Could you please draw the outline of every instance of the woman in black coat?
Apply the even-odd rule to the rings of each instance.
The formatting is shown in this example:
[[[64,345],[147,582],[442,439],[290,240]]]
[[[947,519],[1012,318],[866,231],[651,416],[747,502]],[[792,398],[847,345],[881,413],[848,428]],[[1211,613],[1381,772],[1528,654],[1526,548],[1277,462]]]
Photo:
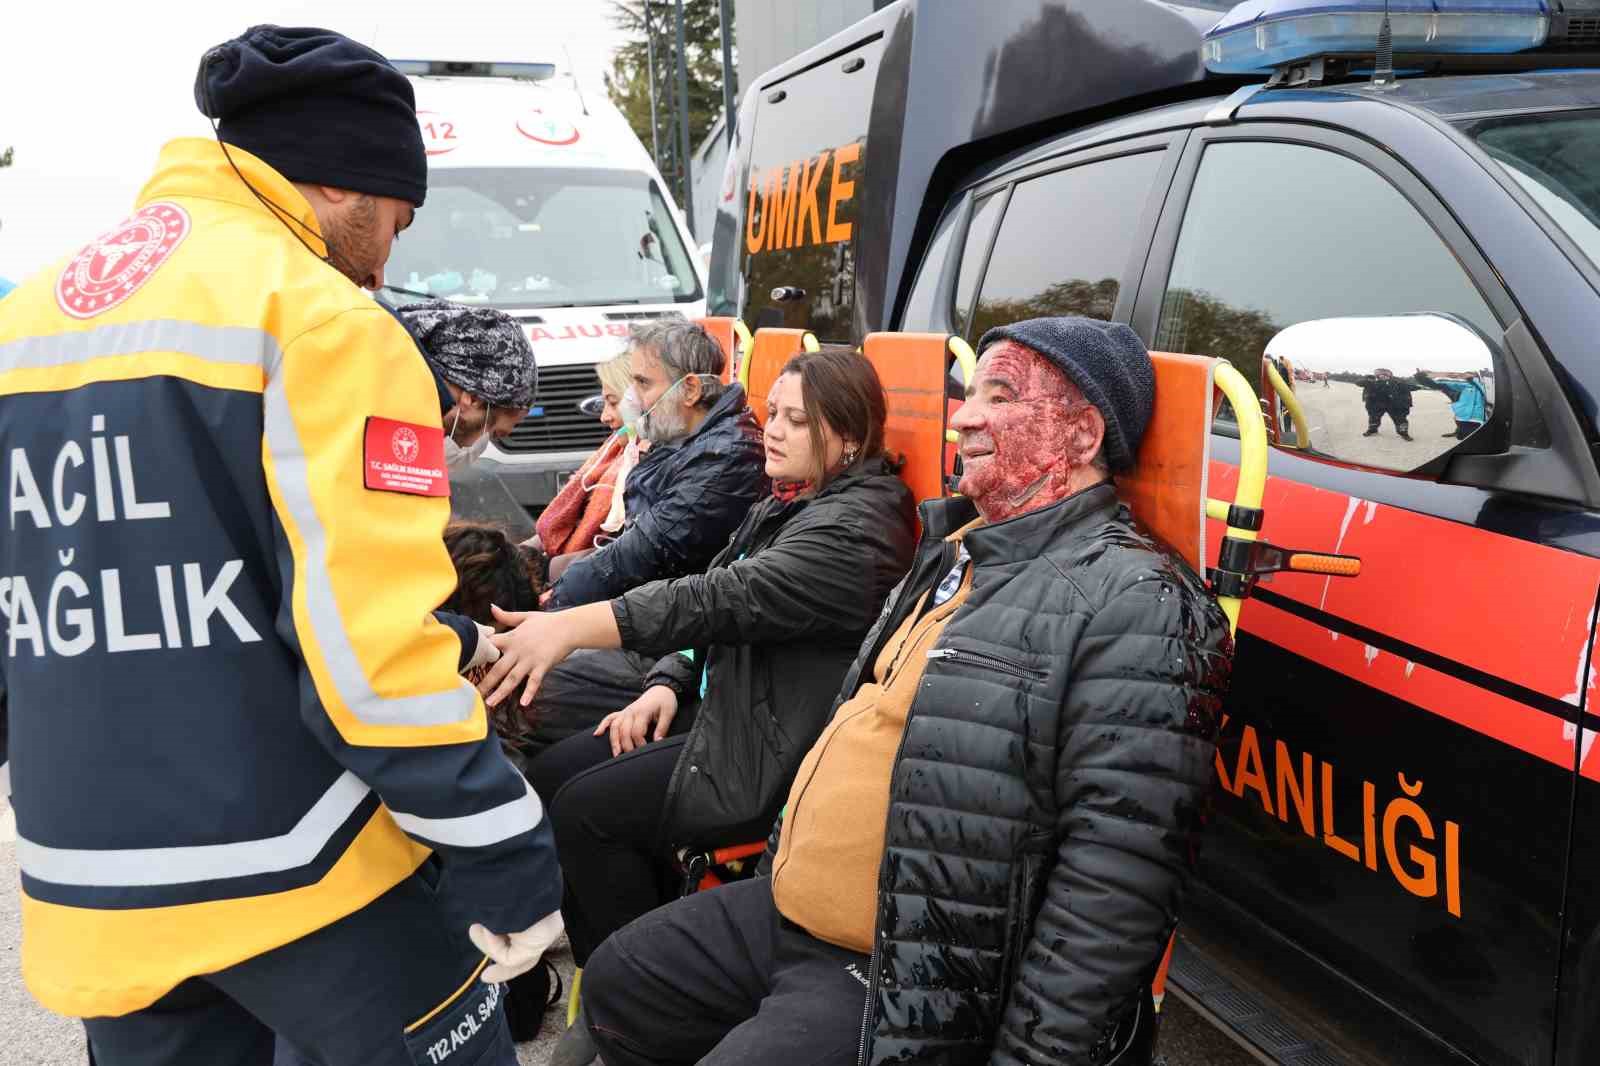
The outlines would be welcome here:
[[[763,441],[774,494],[753,506],[731,542],[706,573],[644,585],[606,603],[526,616],[500,615],[518,628],[495,639],[504,654],[481,686],[492,704],[522,688],[526,705],[545,671],[579,648],[621,647],[660,656],[643,697],[604,719],[594,734],[569,738],[533,760],[529,777],[550,808],[567,887],[563,910],[578,965],[614,930],[671,898],[668,859],[673,846],[714,847],[763,838],[777,813],[800,761],[819,733],[845,673],[887,595],[908,568],[914,545],[915,503],[882,451],[885,398],[872,364],[848,348],[828,348],[791,359],[770,392]]]

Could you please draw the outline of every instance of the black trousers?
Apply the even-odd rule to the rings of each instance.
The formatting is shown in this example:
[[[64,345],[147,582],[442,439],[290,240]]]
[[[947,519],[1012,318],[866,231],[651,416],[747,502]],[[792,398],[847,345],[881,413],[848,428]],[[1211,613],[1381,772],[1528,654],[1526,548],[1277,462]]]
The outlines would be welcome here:
[[[1409,409],[1405,410],[1388,407],[1367,407],[1369,430],[1374,432],[1378,430],[1382,416],[1387,414],[1394,424],[1398,433],[1407,433],[1409,429]]]
[[[186,981],[149,1008],[122,1017],[85,1019],[92,1066],[271,1066],[277,1034],[279,1062],[325,1066],[516,1066],[516,1055],[505,1020],[500,988],[476,979],[483,960],[463,931],[448,925],[439,892],[437,860],[430,860],[420,871],[363,909],[315,933],[223,971]]]
[[[751,1066],[850,1066],[856,1062],[865,1013],[869,958],[815,939],[777,914],[766,877],[688,896],[652,912],[611,936],[592,957],[583,982],[583,1001],[590,1028],[607,1066]]]
[[[608,737],[580,734],[556,744],[530,764],[528,775],[538,795],[545,796],[564,880],[562,913],[576,965],[583,968],[594,949],[611,933],[675,896],[667,846],[658,840],[660,817],[669,783],[686,738],[680,733],[613,758]]]
[[[529,779],[547,804],[564,878],[563,915],[576,964],[582,968],[600,943],[633,920],[680,895],[681,883],[672,865],[671,849],[679,845],[717,846],[763,839],[770,830],[774,816],[765,813],[746,824],[725,826],[725,835],[713,840],[677,841],[662,839],[661,819],[671,780],[698,705],[688,704],[676,715],[669,737],[613,758],[607,736],[578,735],[556,744],[529,765]]]

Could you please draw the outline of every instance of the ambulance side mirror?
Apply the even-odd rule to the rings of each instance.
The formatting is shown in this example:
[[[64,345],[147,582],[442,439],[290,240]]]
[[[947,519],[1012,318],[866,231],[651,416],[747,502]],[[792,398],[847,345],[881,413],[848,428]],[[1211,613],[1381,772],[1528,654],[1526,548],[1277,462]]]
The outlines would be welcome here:
[[[1493,414],[1497,360],[1493,347],[1473,328],[1451,315],[1425,314],[1338,318],[1304,321],[1279,332],[1266,347],[1261,367],[1261,393],[1269,441],[1274,448],[1336,464],[1399,473],[1421,473],[1484,428]]]

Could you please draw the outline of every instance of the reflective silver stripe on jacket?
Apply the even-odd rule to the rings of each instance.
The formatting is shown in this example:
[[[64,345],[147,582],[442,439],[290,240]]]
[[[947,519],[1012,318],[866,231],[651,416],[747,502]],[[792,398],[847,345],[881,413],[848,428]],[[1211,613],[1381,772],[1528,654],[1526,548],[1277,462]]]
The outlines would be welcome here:
[[[326,566],[326,535],[312,500],[307,474],[308,464],[286,395],[281,352],[275,344],[268,365],[268,381],[264,397],[266,442],[272,457],[280,494],[298,530],[303,546],[302,577],[312,631],[340,699],[356,718],[366,724],[384,726],[430,726],[456,723],[468,720],[476,707],[476,691],[463,679],[444,691],[407,697],[385,698],[374,691],[355,653],[334,596],[332,580]],[[397,620],[398,624],[409,624],[414,620]]]
[[[168,351],[192,356],[208,362],[225,365],[266,367],[271,356],[279,349],[273,336],[254,327],[219,327],[172,319],[153,319],[136,322],[111,324],[86,330],[23,338],[0,345],[0,371],[54,368],[99,358]]]
[[[292,870],[312,862],[371,792],[368,785],[346,770],[289,832],[277,837],[236,843],[141,849],[65,849],[42,846],[17,835],[18,865],[30,877],[53,884],[95,887],[147,887],[193,883]]]
[[[525,794],[520,798],[476,814],[450,818],[432,819],[391,811],[396,824],[407,833],[424,841],[446,847],[486,847],[531,830],[541,823],[543,816],[542,804],[533,789],[525,783]]]

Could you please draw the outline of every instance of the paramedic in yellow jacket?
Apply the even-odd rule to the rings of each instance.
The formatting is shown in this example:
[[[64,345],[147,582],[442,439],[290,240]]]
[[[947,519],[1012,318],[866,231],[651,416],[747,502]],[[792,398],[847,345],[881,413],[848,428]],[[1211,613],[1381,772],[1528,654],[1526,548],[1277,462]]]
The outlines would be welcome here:
[[[84,1019],[97,1066],[271,1062],[275,1034],[312,1061],[329,1064],[514,1064],[497,983],[530,967],[559,933],[560,876],[539,800],[497,749],[476,692],[456,674],[461,642],[429,614],[454,587],[441,535],[449,511],[443,440],[432,378],[403,328],[357,286],[379,286],[391,244],[425,200],[426,166],[409,82],[375,52],[329,31],[261,26],[205,54],[196,84],[197,101],[219,123],[218,138],[170,142],[129,218],[11,293],[0,321],[0,481],[8,491],[0,555],[0,681],[10,720],[0,723],[0,784],[8,777],[19,833],[25,982],[44,1006]]]

